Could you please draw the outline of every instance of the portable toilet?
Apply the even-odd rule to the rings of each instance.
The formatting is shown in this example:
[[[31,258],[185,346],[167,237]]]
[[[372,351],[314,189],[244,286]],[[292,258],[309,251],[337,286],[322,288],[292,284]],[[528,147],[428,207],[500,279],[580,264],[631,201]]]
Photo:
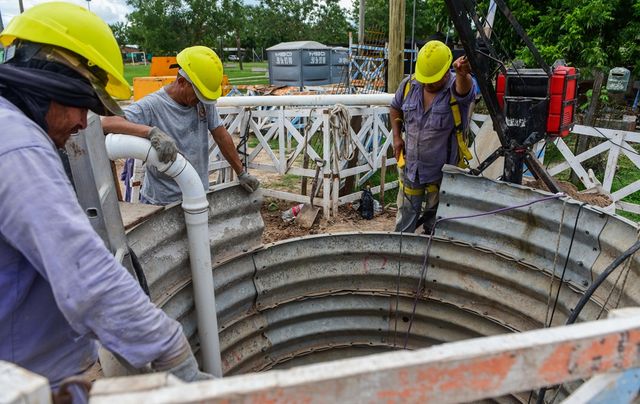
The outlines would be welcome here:
[[[330,64],[331,52],[331,48],[314,41],[297,41],[293,42],[287,42],[276,45],[267,49],[267,56],[268,60],[270,84],[302,87],[306,85],[326,85],[331,83],[331,68]]]
[[[348,73],[349,59],[349,52],[347,48],[341,47],[334,47],[331,51],[331,84],[340,83],[345,81]]]

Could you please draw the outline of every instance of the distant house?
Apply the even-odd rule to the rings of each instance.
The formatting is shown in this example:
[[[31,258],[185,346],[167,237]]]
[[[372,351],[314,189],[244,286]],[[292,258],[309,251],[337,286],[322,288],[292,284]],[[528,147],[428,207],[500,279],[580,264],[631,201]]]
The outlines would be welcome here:
[[[145,52],[137,45],[124,45],[120,47],[120,49],[124,63],[130,63],[135,64],[139,63],[147,65],[147,56]]]

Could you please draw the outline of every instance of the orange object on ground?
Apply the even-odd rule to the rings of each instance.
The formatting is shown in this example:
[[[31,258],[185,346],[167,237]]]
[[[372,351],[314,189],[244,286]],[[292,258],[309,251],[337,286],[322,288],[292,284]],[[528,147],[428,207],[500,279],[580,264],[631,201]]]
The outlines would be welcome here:
[[[152,93],[169,84],[176,80],[176,76],[174,74],[173,76],[153,77],[137,77],[133,78],[133,97],[134,101],[136,101],[151,93]]]
[[[179,68],[178,67],[170,68],[170,66],[177,64],[176,56],[168,57],[157,57],[153,56],[151,61],[150,76],[154,77],[171,76],[176,76],[178,72]]]

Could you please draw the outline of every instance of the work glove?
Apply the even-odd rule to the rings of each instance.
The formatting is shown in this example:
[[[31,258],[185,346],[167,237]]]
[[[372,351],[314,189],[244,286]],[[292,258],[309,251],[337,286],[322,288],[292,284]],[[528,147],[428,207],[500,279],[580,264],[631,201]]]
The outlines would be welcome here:
[[[153,127],[149,132],[148,137],[150,141],[152,146],[156,151],[158,155],[159,159],[162,163],[168,163],[173,161],[177,158],[178,149],[176,145],[174,140],[167,134],[157,127]]]
[[[259,188],[260,184],[259,180],[255,177],[249,174],[244,170],[238,177],[239,183],[247,192],[251,193],[255,191]]]
[[[194,382],[206,380],[211,380],[215,378],[213,375],[200,371],[198,367],[198,364],[193,354],[191,354],[183,361],[177,365],[172,368],[165,370],[183,381],[188,382]]]
[[[181,345],[177,353],[174,352],[169,358],[162,356],[152,363],[152,367],[155,371],[162,372],[167,372],[175,376],[185,382],[191,382],[214,379],[214,375],[199,371],[198,364],[191,350],[187,340],[183,334],[180,343]]]

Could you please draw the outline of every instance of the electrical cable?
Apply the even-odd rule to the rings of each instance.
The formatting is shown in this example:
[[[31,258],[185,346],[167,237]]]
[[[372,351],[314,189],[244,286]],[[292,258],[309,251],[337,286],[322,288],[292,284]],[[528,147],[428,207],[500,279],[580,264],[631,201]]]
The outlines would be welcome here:
[[[529,206],[534,204],[559,198],[565,196],[562,192],[554,195],[537,199],[523,204],[515,205],[497,209],[492,211],[475,214],[437,219],[432,228],[431,233],[428,239],[427,246],[423,261],[420,279],[415,294],[412,311],[410,318],[408,328],[405,335],[403,348],[406,349],[417,305],[418,298],[422,287],[423,280],[426,279],[429,255],[436,228],[441,223],[447,221],[476,218],[496,214],[504,212]]]
[[[636,241],[635,243],[613,261],[598,277],[590,286],[577,303],[565,324],[569,325],[574,323],[582,310],[593,294],[598,288],[617,267],[627,259],[640,250],[640,241]],[[546,387],[538,390],[538,396],[536,404],[543,404],[547,389]]]
[[[545,328],[550,327],[556,310],[562,283],[563,285],[565,275],[574,241],[578,222],[580,214],[582,209],[585,205],[585,203],[580,203],[576,216],[570,241],[570,242],[562,272],[558,289],[555,296],[553,308],[549,319],[549,323],[545,324]]]
[[[601,131],[596,127],[591,127],[595,130],[603,137],[608,141],[614,145],[633,154],[638,155],[640,155],[636,150],[630,149],[620,144],[615,143],[612,139],[607,136]]]
[[[636,241],[635,243],[613,261],[598,277],[591,285],[584,294],[576,305],[566,323],[568,325],[573,324],[584,307],[595,291],[620,264],[637,252],[640,248],[640,241]]]
[[[403,233],[401,230],[400,234],[399,253],[398,267],[396,285],[396,298],[395,302],[394,325],[394,330],[393,345],[394,349],[397,346],[396,343],[397,332],[398,316],[399,299],[400,289],[401,261],[402,263],[402,249]]]

